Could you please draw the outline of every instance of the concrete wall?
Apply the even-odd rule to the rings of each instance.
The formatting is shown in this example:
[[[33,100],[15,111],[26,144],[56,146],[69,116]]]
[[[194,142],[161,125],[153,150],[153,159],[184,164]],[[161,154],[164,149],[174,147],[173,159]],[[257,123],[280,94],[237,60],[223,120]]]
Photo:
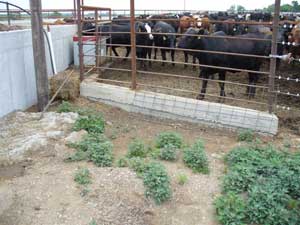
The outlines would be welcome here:
[[[0,32],[0,106],[0,117],[1,117],[15,110],[23,110],[35,104],[37,100],[36,91],[36,87],[34,67],[31,30],[20,30],[22,31]],[[53,42],[53,45],[56,62],[58,72],[65,70],[73,60],[73,45],[72,38],[77,30],[76,25],[62,25],[60,26],[51,26],[51,30]],[[52,75],[48,46],[46,44],[46,49],[48,72],[48,76]]]
[[[278,129],[278,118],[274,115],[264,112],[221,104],[174,96],[145,91],[133,91],[128,88],[105,84],[96,82],[92,77],[81,82],[81,95],[90,99],[98,101],[118,107],[130,112],[136,112],[159,117],[205,124],[211,126],[223,127],[233,129],[250,129],[260,133],[275,135]]]

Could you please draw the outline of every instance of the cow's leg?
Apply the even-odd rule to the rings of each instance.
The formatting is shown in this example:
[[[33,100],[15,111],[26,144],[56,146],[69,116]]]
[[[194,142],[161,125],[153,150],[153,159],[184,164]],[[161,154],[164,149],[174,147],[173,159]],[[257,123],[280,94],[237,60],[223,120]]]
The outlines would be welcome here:
[[[196,56],[193,55],[193,64],[194,64],[196,64]],[[193,68],[195,71],[196,67],[196,66],[194,65]]]
[[[249,85],[250,85],[252,86],[248,86],[247,89],[247,94],[249,98],[253,98],[254,97],[256,92],[256,88],[255,86],[258,80],[259,76],[257,73],[249,73]]]
[[[202,87],[200,93],[197,97],[198,100],[203,100],[205,97],[207,86],[208,82],[207,78],[208,80],[208,75],[205,71],[201,71],[200,74],[200,78],[202,78],[205,80],[202,80]]]
[[[115,45],[114,47],[113,45],[112,50],[116,57],[119,57],[118,53],[117,53]]]
[[[166,56],[166,50],[162,49],[161,48],[161,52],[163,63],[162,61],[162,66],[165,66]]]
[[[156,61],[157,57],[157,48],[155,48],[154,51],[154,58]]]
[[[185,63],[189,63],[188,62],[188,54],[185,50],[184,53],[184,55]],[[187,68],[187,65],[185,64],[184,67],[185,68]]]
[[[126,61],[129,56],[130,52],[131,52],[131,48],[130,47],[126,47],[126,53],[125,57],[127,57],[122,60],[125,61]]]
[[[146,58],[148,56],[149,61],[148,65],[149,63],[149,67],[152,67],[152,60],[151,62],[152,56],[152,50],[150,47],[147,51],[147,55]]]
[[[226,78],[226,71],[222,71],[220,72],[219,73],[219,79],[220,83],[219,81],[220,91],[220,97],[221,95],[220,101],[223,102],[225,101],[225,98],[222,98],[226,96],[225,91],[225,84],[224,82]]]
[[[175,66],[175,62],[174,64],[175,58],[175,50],[171,50],[171,58],[173,63],[171,64],[174,66]]]

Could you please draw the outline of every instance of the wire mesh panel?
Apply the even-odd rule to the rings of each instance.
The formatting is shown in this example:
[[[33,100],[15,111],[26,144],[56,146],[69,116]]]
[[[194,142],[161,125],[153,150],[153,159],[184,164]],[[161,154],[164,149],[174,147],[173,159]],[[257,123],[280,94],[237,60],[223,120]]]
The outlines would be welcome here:
[[[206,115],[206,120],[217,122],[221,119],[229,121],[234,125],[237,120],[236,115],[240,115],[243,110],[246,116],[251,110],[263,111],[276,112],[280,109],[298,108],[294,103],[299,101],[299,90],[297,85],[299,81],[297,75],[282,75],[282,70],[287,66],[285,61],[299,62],[283,46],[297,46],[296,42],[291,42],[280,38],[282,30],[286,28],[286,20],[279,21],[279,15],[278,6],[273,18],[275,19],[268,21],[257,21],[208,18],[206,13],[191,17],[187,30],[181,27],[184,16],[179,14],[184,12],[171,12],[159,13],[148,10],[134,10],[134,1],[131,1],[131,11],[120,13],[113,18],[110,9],[92,9],[95,13],[93,18],[83,18],[80,23],[82,28],[88,23],[92,24],[91,28],[83,30],[83,35],[89,35],[108,38],[105,43],[101,42],[109,50],[104,54],[97,52],[98,45],[94,54],[88,52],[81,54],[95,59],[96,63],[92,65],[84,65],[84,75],[98,73],[98,82],[128,87],[139,90],[143,90],[186,98],[183,102],[176,103],[178,107],[183,109],[182,114],[195,118]],[[218,49],[198,47],[193,48],[180,46],[181,41],[189,38],[195,40],[201,40],[209,46],[219,42],[232,47]],[[165,99],[158,99],[159,95],[153,94],[154,105],[151,105],[151,99],[139,98],[137,94],[137,102],[145,101],[143,107],[150,106],[159,111],[163,107],[170,108]],[[220,26],[224,29],[232,29],[233,33],[242,28],[246,34],[234,34],[220,33],[211,31]],[[245,117],[242,123],[257,127],[263,124],[262,120]],[[210,102],[205,109],[188,103],[196,98]],[[174,36],[172,45],[157,45],[156,39],[164,40]],[[170,25],[179,29],[157,29],[157,23]],[[221,63],[210,63],[202,58],[218,57]],[[288,21],[292,26],[297,28],[296,21]],[[251,47],[245,51],[240,51],[236,46],[243,48]],[[218,103],[218,105],[210,109],[208,105]],[[226,107],[227,106],[238,106],[239,110]],[[146,26],[151,26],[151,32],[147,31]],[[250,29],[256,29],[255,34],[251,33]],[[195,33],[189,33],[189,29],[194,29]],[[276,0],[276,6],[280,5],[280,1]],[[276,70],[281,58],[280,68]],[[261,115],[261,119],[270,120]],[[100,12],[108,10],[109,14]],[[208,21],[208,27],[203,28]],[[83,10],[92,10],[86,8],[82,7]],[[150,39],[149,43],[143,40]],[[291,97],[297,100],[290,101]],[[193,58],[192,62],[187,60]],[[99,63],[98,58],[102,59]]]

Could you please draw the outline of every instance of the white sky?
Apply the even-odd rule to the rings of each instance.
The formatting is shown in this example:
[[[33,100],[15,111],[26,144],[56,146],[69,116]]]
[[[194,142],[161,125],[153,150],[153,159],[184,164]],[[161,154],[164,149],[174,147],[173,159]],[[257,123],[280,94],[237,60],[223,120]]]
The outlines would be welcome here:
[[[275,2],[275,0],[186,0],[186,9],[193,10],[227,10],[231,5],[238,4],[243,6],[250,10],[258,8],[262,8],[267,6]],[[167,9],[182,10],[184,7],[184,0],[135,0],[136,4],[136,9]],[[128,9],[129,7],[130,0],[85,0],[85,5],[108,7],[115,9]],[[73,0],[42,0],[42,4],[44,9],[73,8]],[[27,9],[29,8],[29,0],[6,0],[9,2],[20,6]],[[282,4],[289,3],[293,0],[281,0]],[[0,5],[0,9],[4,7]]]

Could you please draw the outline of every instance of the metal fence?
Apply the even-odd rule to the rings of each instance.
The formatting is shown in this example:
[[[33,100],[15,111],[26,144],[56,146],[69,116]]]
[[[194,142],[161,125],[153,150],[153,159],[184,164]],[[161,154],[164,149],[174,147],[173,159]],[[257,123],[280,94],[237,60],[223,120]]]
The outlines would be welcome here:
[[[90,7],[82,6],[80,0],[76,3],[80,6],[77,10],[79,17],[78,23],[79,37],[80,76],[82,80],[83,78],[91,73],[96,73],[100,76],[96,79],[100,82],[110,83],[122,86],[127,86],[134,90],[141,89],[193,98],[200,93],[195,87],[208,81],[215,87],[206,89],[205,97],[210,101],[214,101],[236,106],[240,106],[245,108],[256,109],[273,113],[280,109],[287,110],[298,110],[298,107],[292,107],[300,100],[299,87],[300,82],[299,73],[292,76],[286,75],[280,75],[276,67],[277,57],[277,48],[278,44],[285,45],[292,45],[295,43],[278,43],[277,38],[278,28],[285,25],[286,21],[279,22],[280,8],[280,0],[275,1],[275,10],[272,22],[250,22],[210,21],[210,23],[234,23],[252,25],[262,25],[271,27],[273,32],[272,39],[258,38],[244,38],[236,36],[188,35],[193,36],[209,38],[219,38],[247,40],[262,42],[269,42],[271,46],[271,55],[257,55],[241,54],[229,52],[196,50],[186,49],[136,45],[136,35],[143,34],[134,29],[135,22],[140,21],[148,21],[145,19],[136,19],[139,14],[146,14],[152,10],[136,11],[134,7],[134,0],[131,0],[130,19],[118,19],[113,21],[126,21],[130,20],[131,28],[131,32],[118,32],[116,33],[130,34],[131,40],[131,44],[112,44],[111,39],[112,31],[106,32],[100,32],[99,27],[104,23],[111,23],[113,15],[113,11],[108,8]],[[174,50],[177,56],[184,52],[198,52],[261,59],[268,61],[263,70],[258,71],[241,69],[230,67],[181,62],[183,61],[178,56],[175,61],[167,61],[156,59],[137,58],[136,53],[136,48],[149,48],[153,50]],[[221,70],[241,72],[237,75],[229,74],[230,79],[226,81],[225,79],[217,80],[200,77],[196,76],[198,72],[186,72],[182,67],[184,66],[202,68],[212,68]],[[82,41],[82,27],[84,22],[90,22],[94,23],[96,27],[96,31],[86,30],[83,35],[94,35],[96,38],[95,44],[91,43],[86,43]],[[123,47],[131,49],[131,55],[127,57],[113,56],[111,49],[114,46]],[[265,79],[261,82],[254,85],[248,84],[243,81],[245,78],[245,73],[254,73]],[[106,43],[110,50],[104,55],[98,52],[101,48],[101,40],[104,36],[111,41]],[[219,96],[216,87],[225,85],[230,87],[229,95],[225,96]],[[245,90],[254,87],[258,90],[255,98],[250,98],[241,94]],[[142,61],[152,62],[152,68],[140,68],[137,64]],[[84,45],[95,45],[95,51],[84,52]],[[281,83],[288,82],[290,86],[295,86],[294,92]],[[92,11],[94,19],[85,19],[84,16]],[[294,101],[278,101],[283,95]],[[84,57],[88,57],[94,65],[87,65],[90,63],[84,63]],[[159,63],[166,63],[167,65],[164,70],[160,70],[161,66]],[[156,19],[160,21],[179,21],[174,19]],[[170,35],[170,33],[151,33],[154,35]],[[173,33],[179,38],[187,34]],[[174,86],[166,83],[172,79]],[[108,17],[101,19],[101,15],[108,15]],[[291,26],[295,26],[295,22],[290,21]],[[102,63],[103,59],[107,59],[106,63]],[[173,68],[171,64],[177,65]]]

